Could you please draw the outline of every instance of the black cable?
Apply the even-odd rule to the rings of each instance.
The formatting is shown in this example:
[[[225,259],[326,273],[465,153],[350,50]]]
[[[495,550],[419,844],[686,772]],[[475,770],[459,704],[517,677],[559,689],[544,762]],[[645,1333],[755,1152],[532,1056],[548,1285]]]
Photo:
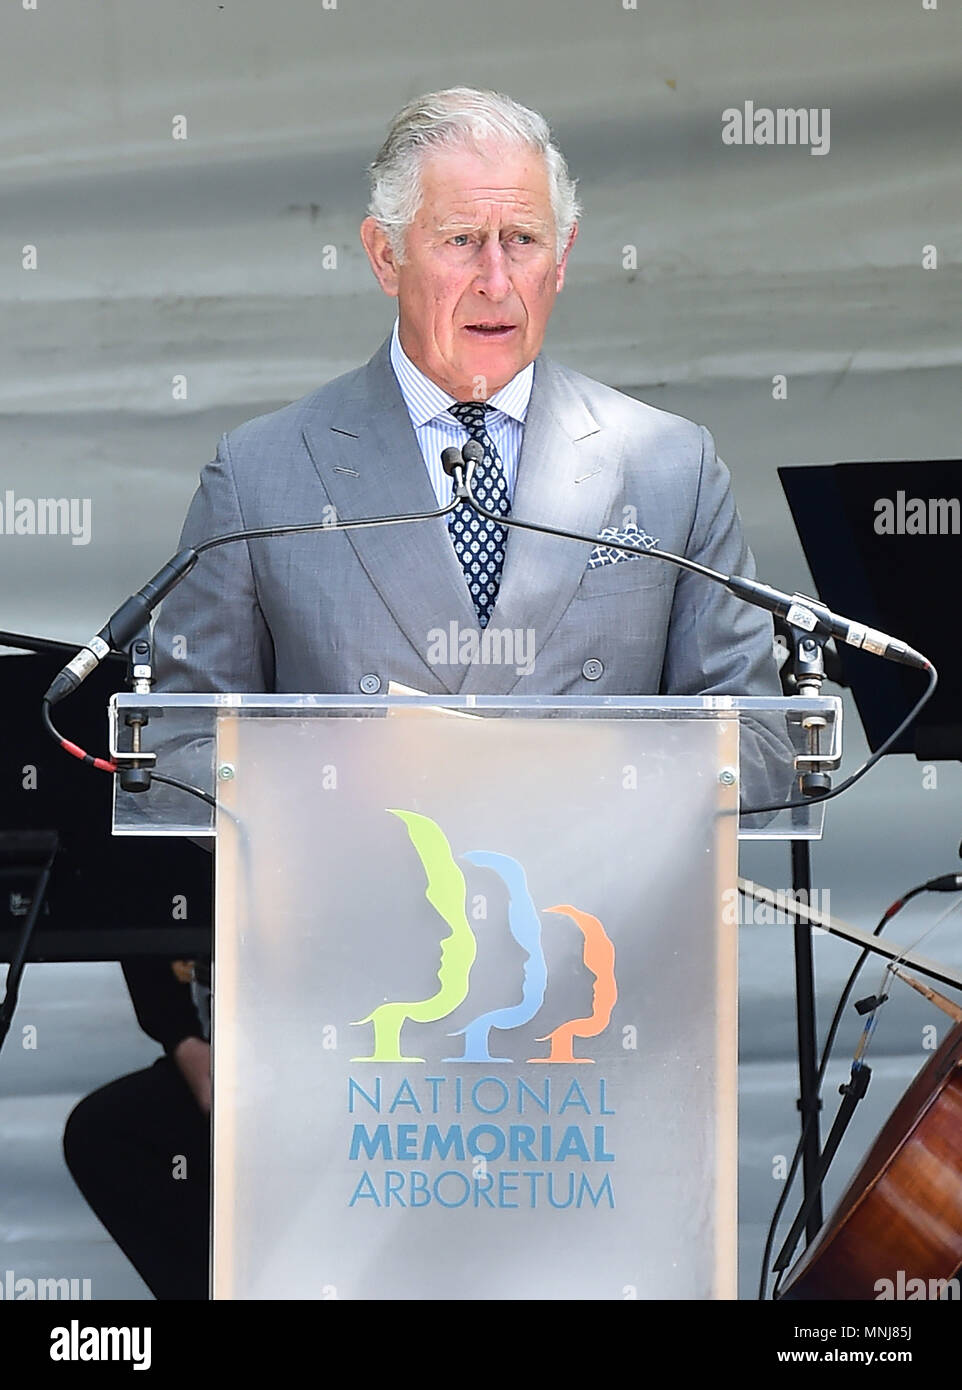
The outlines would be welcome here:
[[[84,763],[102,771],[113,773],[117,771],[116,764],[108,760],[95,757],[65,738],[54,725],[51,713],[51,702],[45,697],[41,703],[41,718],[45,729],[62,750],[77,758]]]
[[[8,967],[3,998],[0,1004],[0,1050],[6,1040],[19,997],[21,979],[25,968],[30,942],[45,899],[55,859],[59,849],[59,838],[51,849],[37,877],[27,917],[21,930],[17,944]]]
[[[151,771],[151,780],[166,784],[197,797],[216,809],[217,801],[213,796],[199,788],[167,775]]]
[[[854,966],[840,998],[829,1027],[817,1076],[817,1084],[821,1088],[827,1066],[844,1010],[859,975],[866,962],[875,953],[864,947]],[[872,935],[876,937],[880,935],[886,926],[909,901],[929,889],[929,882],[914,887],[891,905],[873,931]]]
[[[811,1115],[804,1126],[796,1147],[783,1190],[772,1217],[763,1253],[758,1299],[765,1301],[770,1260],[778,1225],[798,1168],[814,1115]],[[820,1093],[843,1013],[862,968],[873,953],[869,948],[863,948],[842,991],[828,1029],[816,1077],[816,1094]],[[948,891],[949,879],[958,879],[956,875],[947,875],[915,886],[891,904],[873,930],[872,935],[878,937],[887,925],[910,900],[926,891]],[[779,1276],[772,1294],[774,1299],[783,1271],[779,1271]]]
[[[933,663],[927,661],[928,685],[920,698],[894,731],[860,768],[837,787],[818,795],[763,806],[740,808],[740,815],[745,816],[792,809],[803,809],[838,796],[855,784],[874,766],[915,719],[921,710],[933,695],[938,683],[938,673]],[[633,555],[660,557],[685,569],[729,587],[730,577],[701,564],[669,552],[604,540],[606,548]],[[482,517],[503,526],[535,531],[567,539],[584,540],[584,538],[560,529],[529,522],[520,522],[490,511],[477,502],[470,490],[470,485],[466,484],[469,503]]]
[[[0,630],[0,646],[40,654],[46,653],[69,658],[76,653],[76,645],[59,640],[12,632],[7,630]],[[111,652],[105,660],[117,661],[123,659],[120,654]]]
[[[442,508],[420,513],[410,513],[398,516],[360,518],[352,520],[337,520],[336,524],[317,522],[252,529],[220,535],[199,543],[192,548],[198,557],[210,549],[234,542],[315,532],[361,529],[370,526],[397,525],[443,517],[454,510],[460,499],[455,497]]]
[[[498,525],[588,543],[589,538],[557,528],[493,513],[476,501],[470,489],[470,468],[464,472],[465,461],[456,448],[446,449],[441,462],[455,482],[456,491],[447,505],[424,512],[329,522],[310,522],[248,529],[212,537],[178,553],[148,584],[118,609],[90,647],[84,647],[52,683],[46,695],[51,704],[73,691],[111,646],[119,645],[119,633],[133,632],[147,620],[153,607],[190,571],[202,553],[229,543],[331,530],[350,530],[382,525],[398,525],[448,516],[464,500],[481,516]],[[836,797],[860,780],[909,726],[933,694],[939,678],[935,666],[923,656],[896,642],[908,664],[927,670],[930,683],[918,702],[885,742],[857,771],[835,788],[819,795],[760,807],[743,808],[740,813],[745,816],[791,809],[806,809],[814,803]],[[760,602],[762,586],[738,576],[727,576],[700,563],[666,551],[606,540],[607,547],[621,553],[658,558],[718,583],[742,598],[752,599],[743,589],[760,590],[755,600],[764,608],[791,602],[777,591],[768,591],[767,602]],[[822,605],[801,595],[801,601],[815,605],[815,622],[831,632],[840,622]],[[90,757],[54,732],[59,743],[67,751],[105,771],[115,771],[114,765]]]
[[[53,723],[50,702],[45,699],[42,703],[42,719],[46,730],[64,751],[71,752],[82,761],[104,771],[115,773],[119,770],[116,764],[103,759],[94,758],[62,736]],[[201,789],[172,777],[151,770],[151,779],[174,787],[198,798],[216,809],[217,803],[215,798]]]
[[[880,759],[913,721],[933,694],[938,682],[938,674],[934,664],[928,663],[929,683],[922,696],[903,721],[867,761],[836,788],[816,796],[758,807],[743,808],[739,811],[742,816],[809,807],[815,803],[831,799],[847,790],[864,776]],[[661,558],[682,568],[724,585],[727,578],[724,574],[685,557],[661,550],[651,550],[606,540],[607,547],[624,553]],[[198,556],[211,549],[237,541],[314,531],[319,528],[316,522],[298,526],[270,527],[225,534],[200,543],[193,548]],[[489,511],[476,500],[468,487],[470,504],[483,517],[499,525],[532,531],[562,538],[580,540],[584,538],[556,528],[537,523],[521,521]],[[381,524],[393,524],[441,517],[451,512],[463,499],[456,496],[445,507],[424,513],[407,514],[402,517],[377,517],[338,522],[329,529],[352,529]]]
[[[648,548],[631,545],[601,537],[591,538],[547,525],[514,519],[509,515],[504,516],[490,511],[478,503],[468,487],[468,500],[475,511],[484,518],[508,528],[514,527],[560,538],[591,544],[593,538],[597,545],[631,555],[637,555],[664,560],[690,572],[700,575],[727,587],[731,576],[683,556],[653,547]],[[465,500],[457,497],[456,501]]]
[[[759,1300],[764,1301],[772,1250],[779,1220],[788,1198],[791,1185],[795,1178],[814,1115],[810,1115],[804,1126],[796,1148],[783,1191],[772,1218],[764,1250],[759,1289]],[[827,1033],[816,1077],[816,1094],[820,1093],[833,1046],[846,1004],[860,972],[871,953],[867,948],[863,948],[842,991]],[[907,893],[888,908],[873,931],[873,936],[878,936],[906,902],[925,889],[923,884]]]
[[[763,1253],[759,1284],[758,1301],[765,1301],[769,1269],[776,1232],[802,1157],[809,1133],[816,1117],[817,1110],[809,1115],[804,1125],[793,1156],[781,1195],[775,1209],[768,1231]]]
[[[934,665],[929,663],[929,682],[925,691],[900,724],[868,759],[855,772],[836,787],[824,793],[800,800],[742,809],[741,814],[745,816],[767,812],[806,807],[832,799],[847,790],[864,776],[888,751],[895,742],[914,720],[933,695],[938,683],[938,674]]]

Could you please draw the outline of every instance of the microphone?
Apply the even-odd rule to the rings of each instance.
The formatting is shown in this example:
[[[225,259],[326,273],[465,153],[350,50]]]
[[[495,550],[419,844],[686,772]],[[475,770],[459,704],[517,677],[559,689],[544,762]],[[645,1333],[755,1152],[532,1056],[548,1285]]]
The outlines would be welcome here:
[[[931,670],[931,664],[925,657],[907,644],[878,630],[861,625],[833,612],[818,600],[799,593],[789,595],[768,585],[739,576],[729,576],[725,583],[730,592],[785,619],[790,624],[810,632],[815,630],[883,658],[921,670]]]
[[[804,631],[830,636],[876,655],[920,670],[931,671],[932,667],[928,659],[907,644],[880,631],[852,621],[833,612],[818,600],[799,593],[790,595],[769,585],[739,575],[728,575],[656,547],[643,548],[605,540],[605,547],[625,553],[658,558],[717,582],[741,599],[771,612]],[[470,471],[483,460],[483,449],[476,440],[468,440],[461,452],[468,468],[461,495],[481,515],[504,526],[511,526],[596,544],[598,539],[490,513],[477,502],[470,490]],[[444,462],[445,471],[457,479],[460,471],[456,464],[450,467]],[[449,448],[444,454],[455,452]]]
[[[479,514],[499,524],[596,545],[597,538],[491,513],[478,503],[471,492],[471,480],[477,465],[483,461],[483,447],[475,440],[468,440],[462,449],[449,445],[441,454],[442,468],[455,482],[454,496],[446,506],[429,512],[331,522],[325,521],[248,529],[215,537],[179,551],[160,571],[113,613],[104,626],[60,671],[44,695],[44,702],[53,706],[77,688],[112,650],[123,649],[146,626],[154,609],[191,570],[205,551],[228,543],[326,530],[345,530],[426,520],[445,516],[464,500]],[[926,658],[904,642],[835,614],[819,601],[801,594],[790,595],[760,582],[736,575],[730,576],[673,553],[653,547],[648,549],[607,540],[605,547],[633,555],[655,557],[717,582],[745,601],[769,611],[805,631],[816,631],[893,661],[927,671],[934,669]]]
[[[284,524],[272,527],[252,528],[211,538],[181,550],[146,584],[119,607],[95,636],[91,638],[61,670],[47,689],[42,702],[52,707],[77,688],[112,650],[123,650],[146,625],[154,609],[193,568],[202,554],[211,549],[235,542],[312,532],[359,529],[372,526],[393,525],[442,517],[454,509],[458,500],[457,496],[445,507],[427,512],[347,520]],[[473,464],[465,471],[460,450],[449,447],[441,458],[448,473],[454,466],[469,479]],[[457,456],[455,461],[443,459],[452,454]]]
[[[95,636],[63,667],[45,693],[44,700],[52,706],[76,689],[112,650],[124,648],[145,626],[153,609],[193,568],[199,557],[199,552],[190,547],[176,555],[149,581],[119,607]]]
[[[931,879],[925,883],[924,888],[929,891],[946,892],[954,892],[962,890],[962,873],[953,873]]]
[[[474,468],[483,458],[483,449],[475,440],[467,441],[463,451],[454,445],[442,450],[441,462],[445,472],[456,484],[454,497],[447,506],[432,512],[338,522],[301,523],[249,529],[216,537],[180,551],[146,584],[119,607],[95,636],[91,638],[61,670],[47,689],[42,701],[52,706],[76,690],[112,650],[122,650],[146,626],[154,609],[191,570],[205,551],[227,543],[324,530],[342,530],[423,520],[444,516],[461,500],[470,498],[469,487]]]
[[[44,725],[62,748],[91,765],[112,773],[117,771],[115,764],[93,757],[63,738],[52,724],[49,708],[76,689],[114,648],[132,645],[146,625],[154,608],[191,571],[204,551],[234,542],[330,530],[346,530],[443,518],[464,501],[480,515],[502,526],[513,527],[596,546],[600,539],[487,511],[474,497],[470,485],[473,472],[484,456],[482,445],[469,439],[461,449],[451,445],[441,453],[442,468],[455,481],[454,495],[448,504],[431,511],[333,522],[329,520],[248,529],[213,537],[178,552],[148,583],[120,606],[100,631],[62,668],[42,699]],[[605,539],[605,547],[631,555],[652,556],[719,583],[739,598],[783,618],[800,630],[831,636],[879,656],[928,672],[928,689],[898,727],[863,766],[821,800],[840,794],[861,778],[894,743],[934,692],[939,676],[929,659],[899,640],[835,614],[819,601],[798,593],[791,595],[747,577],[725,574],[693,560],[653,547],[649,549]],[[746,814],[804,806],[809,802],[793,801],[751,808]],[[207,793],[156,773],[155,777],[214,803]],[[937,887],[950,892],[948,878]],[[149,689],[149,672],[143,677]]]
[[[468,490],[476,465],[483,460],[483,449],[477,442],[469,439],[462,450],[455,446],[448,446],[442,451],[441,461],[444,472],[455,481],[455,499],[473,501]]]

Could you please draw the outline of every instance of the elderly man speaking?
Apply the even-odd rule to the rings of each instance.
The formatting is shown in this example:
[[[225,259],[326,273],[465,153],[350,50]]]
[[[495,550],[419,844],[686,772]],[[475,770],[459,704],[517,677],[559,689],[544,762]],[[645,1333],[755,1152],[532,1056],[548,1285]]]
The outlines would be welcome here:
[[[373,196],[360,236],[379,285],[399,303],[395,328],[368,363],[285,408],[242,425],[223,437],[190,508],[182,544],[238,530],[300,521],[430,512],[452,500],[452,484],[439,462],[443,448],[476,440],[483,451],[473,490],[494,518],[510,516],[592,537],[583,544],[484,521],[462,501],[450,516],[405,525],[255,540],[210,551],[164,604],[155,641],[161,688],[174,691],[386,692],[391,680],[432,693],[545,694],[779,694],[770,619],[702,577],[606,547],[605,540],[664,547],[726,572],[753,573],[724,468],[705,429],[596,383],[542,355],[543,339],[577,233],[578,204],[565,164],[542,117],[500,94],[457,88],[418,98],[399,112],[371,169]],[[64,1143],[70,1167],[90,1202],[158,1297],[207,1297],[209,1047],[196,1030],[186,1038],[172,1017],[155,1031],[169,1054],[152,1068],[105,1086],[73,1111]],[[187,1182],[169,1182],[171,1154],[192,1155]],[[506,661],[504,635],[522,634]]]
[[[632,399],[556,363],[541,352],[545,333],[576,237],[578,210],[573,181],[542,117],[499,93],[456,88],[418,98],[399,112],[371,168],[372,200],[360,236],[378,284],[399,303],[395,330],[366,364],[279,411],[249,421],[224,436],[195,496],[184,531],[185,545],[216,534],[286,522],[426,512],[450,501],[453,488],[439,461],[443,448],[476,440],[484,450],[473,491],[491,512],[599,538],[596,547],[486,522],[463,503],[448,517],[408,525],[255,541],[211,551],[165,604],[157,632],[157,660],[166,690],[377,693],[392,680],[429,692],[508,694],[779,694],[770,620],[698,575],[605,548],[604,539],[660,546],[727,572],[754,573],[724,469],[705,428]],[[515,642],[477,640],[488,629]]]

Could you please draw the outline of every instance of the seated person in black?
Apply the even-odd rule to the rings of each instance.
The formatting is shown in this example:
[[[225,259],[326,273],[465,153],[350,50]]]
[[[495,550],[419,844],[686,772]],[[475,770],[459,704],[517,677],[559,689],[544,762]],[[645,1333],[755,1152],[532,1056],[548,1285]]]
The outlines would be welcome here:
[[[66,1163],[86,1200],[157,1299],[205,1299],[209,1298],[210,1142],[210,1049],[184,963],[144,957],[121,962],[138,1021],[145,1032],[163,1046],[165,1054],[150,1067],[113,1081],[80,1101],[67,1120],[63,1141]]]

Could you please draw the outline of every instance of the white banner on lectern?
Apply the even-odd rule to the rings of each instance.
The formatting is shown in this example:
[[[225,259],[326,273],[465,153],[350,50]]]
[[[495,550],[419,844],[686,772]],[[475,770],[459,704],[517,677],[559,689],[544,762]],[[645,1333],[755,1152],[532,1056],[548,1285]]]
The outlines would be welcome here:
[[[234,771],[221,790],[218,836],[214,1051],[214,1296],[307,1299],[591,1299],[732,1297],[735,1291],[735,928],[722,922],[722,889],[735,882],[736,790],[719,783],[718,769],[738,762],[736,721],[562,718],[245,718],[224,714],[217,757]]]

